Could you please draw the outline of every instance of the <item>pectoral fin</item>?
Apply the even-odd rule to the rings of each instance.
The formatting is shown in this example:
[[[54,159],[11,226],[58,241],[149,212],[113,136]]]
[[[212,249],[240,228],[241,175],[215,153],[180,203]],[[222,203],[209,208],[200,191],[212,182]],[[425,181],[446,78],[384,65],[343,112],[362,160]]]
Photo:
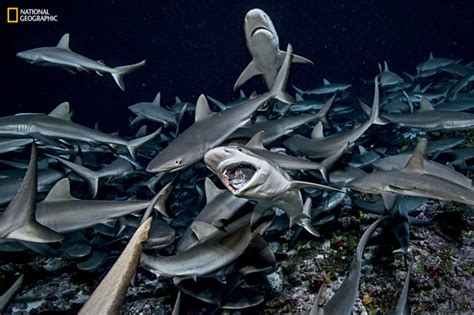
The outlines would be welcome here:
[[[398,195],[394,193],[388,192],[384,192],[382,193],[382,197],[384,204],[384,205],[387,210],[391,210],[394,206],[397,200]]]
[[[235,91],[241,87],[244,83],[254,76],[262,74],[262,73],[257,67],[256,63],[252,60],[243,71],[237,80],[234,86],[234,91]]]

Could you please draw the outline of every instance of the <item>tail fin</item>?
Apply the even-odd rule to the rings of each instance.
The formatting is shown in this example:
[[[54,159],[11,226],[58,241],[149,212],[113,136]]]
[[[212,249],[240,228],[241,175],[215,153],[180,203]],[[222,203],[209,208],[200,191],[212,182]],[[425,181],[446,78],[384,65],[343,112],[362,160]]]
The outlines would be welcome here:
[[[270,92],[275,98],[285,103],[291,104],[295,102],[295,99],[286,92],[285,90],[288,79],[290,66],[291,64],[292,52],[293,50],[291,44],[288,44],[286,53],[285,58],[275,80],[271,89]]]
[[[296,90],[298,94],[302,95],[305,94],[305,91],[299,88],[294,85],[292,85],[293,89],[294,89]]]
[[[162,128],[160,127],[158,130],[151,134],[143,137],[131,140],[126,143],[126,146],[132,158],[135,159],[135,153],[136,149],[145,143],[151,140],[161,133]]]
[[[359,104],[362,109],[368,116],[371,114],[371,110],[370,107],[361,100],[358,97],[357,100]],[[379,115],[373,123],[373,124],[380,125],[385,125],[389,123],[390,122],[383,118],[382,119]]]
[[[37,185],[37,167],[36,162],[37,158],[36,147],[34,143],[32,144],[31,155],[28,169],[17,193],[0,218],[0,238],[44,243],[57,242],[62,240],[63,236],[44,226],[38,223],[35,217]]]
[[[47,155],[56,159],[67,167],[69,168],[82,178],[88,185],[89,191],[93,198],[95,198],[97,194],[98,190],[98,184],[100,176],[99,176],[98,172],[93,171],[85,167],[80,165],[58,157]]]
[[[325,159],[320,163],[321,167],[320,169],[319,169],[323,178],[326,182],[329,182],[328,170],[331,168],[344,153],[348,148],[349,147],[349,143],[346,144],[346,145],[341,148],[335,153],[331,155]]]
[[[376,122],[379,115],[380,94],[379,91],[379,82],[378,77],[375,77],[374,83],[375,87],[373,103],[371,111],[370,119],[369,117],[370,124],[372,124]]]
[[[319,117],[321,122],[326,126],[330,125],[327,119],[327,115],[331,108],[334,103],[336,96],[337,93],[335,93],[326,103],[319,111],[316,116]]]
[[[141,62],[135,64],[117,67],[116,67],[112,70],[114,70],[111,74],[119,87],[123,91],[125,91],[125,86],[123,81],[123,77],[128,74],[135,71],[146,64],[146,60],[142,60]]]
[[[311,222],[311,215],[312,199],[308,197],[305,202],[303,207],[303,211],[304,217],[302,217],[298,223],[300,225],[305,228],[305,230],[309,232],[311,234],[317,237],[320,237],[320,233],[315,229]]]

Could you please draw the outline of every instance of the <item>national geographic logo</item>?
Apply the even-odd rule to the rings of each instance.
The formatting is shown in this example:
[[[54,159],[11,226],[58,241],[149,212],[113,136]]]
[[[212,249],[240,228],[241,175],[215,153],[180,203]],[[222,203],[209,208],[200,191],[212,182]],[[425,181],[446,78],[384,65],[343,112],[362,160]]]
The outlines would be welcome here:
[[[29,23],[34,22],[32,23],[39,22],[58,22],[58,15],[52,14],[49,11],[49,9],[39,8],[29,8],[7,7],[7,23]]]

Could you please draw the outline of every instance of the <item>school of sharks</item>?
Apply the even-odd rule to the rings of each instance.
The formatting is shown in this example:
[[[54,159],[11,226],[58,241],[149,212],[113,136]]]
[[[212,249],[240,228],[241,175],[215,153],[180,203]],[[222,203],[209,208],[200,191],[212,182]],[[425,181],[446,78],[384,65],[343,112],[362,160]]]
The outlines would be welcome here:
[[[173,281],[175,299],[172,314],[212,314],[224,311],[251,310],[265,302],[264,297],[252,290],[252,286],[274,272],[278,260],[268,241],[271,235],[291,232],[291,239],[323,238],[319,228],[337,219],[339,204],[349,202],[355,211],[373,215],[372,223],[363,231],[345,278],[333,296],[323,299],[324,283],[307,314],[351,314],[359,289],[364,250],[369,239],[382,230],[392,230],[399,243],[392,255],[401,255],[405,262],[406,279],[398,291],[398,302],[391,307],[395,314],[410,314],[409,296],[413,257],[410,247],[410,230],[430,223],[418,217],[420,206],[431,199],[444,205],[452,203],[474,206],[474,191],[470,177],[474,155],[468,133],[474,126],[474,62],[431,55],[413,70],[398,74],[391,71],[387,62],[381,61],[378,71],[364,83],[368,94],[352,96],[350,83],[332,83],[325,79],[321,86],[306,90],[291,85],[291,77],[299,71],[293,64],[314,68],[313,61],[303,57],[304,51],[293,51],[291,44],[281,45],[271,18],[261,9],[252,9],[245,15],[244,34],[251,60],[236,80],[233,90],[238,91],[251,78],[261,75],[268,92],[248,96],[227,104],[203,94],[194,102],[183,102],[177,96],[175,104],[161,105],[160,96],[131,105],[130,129],[135,136],[125,137],[100,131],[100,127],[89,128],[72,119],[74,104],[60,103],[49,113],[22,113],[0,118],[0,146],[2,169],[0,173],[0,250],[2,256],[25,252],[51,257],[63,256],[74,261],[77,269],[86,272],[104,270],[97,286],[81,307],[79,314],[120,314],[129,288],[141,280],[137,274],[146,270],[164,281]],[[57,67],[79,75],[110,74],[120,89],[125,91],[126,76],[146,66],[146,59],[115,68],[85,56],[74,45],[74,34],[64,34],[57,43],[18,52],[17,57],[33,65]],[[11,310],[11,302],[22,289],[25,276],[12,270],[11,281],[0,297],[0,310]],[[412,147],[396,147],[399,139],[411,140]],[[111,246],[120,246],[121,254],[110,257]]]

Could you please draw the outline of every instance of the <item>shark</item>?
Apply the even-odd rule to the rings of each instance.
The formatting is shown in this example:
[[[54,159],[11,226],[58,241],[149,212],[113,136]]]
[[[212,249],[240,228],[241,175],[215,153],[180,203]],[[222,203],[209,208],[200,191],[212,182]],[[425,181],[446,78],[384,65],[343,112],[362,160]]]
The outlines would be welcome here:
[[[33,141],[32,139],[0,139],[0,154],[1,154],[22,149]]]
[[[457,172],[452,168],[437,162],[426,159],[424,159],[423,164],[424,170],[429,174],[446,179],[450,181],[469,188],[472,187],[472,180],[462,174]],[[387,157],[374,162],[372,166],[376,169],[384,171],[398,170],[403,168],[408,162],[413,154],[400,154]]]
[[[123,77],[128,74],[137,70],[145,65],[146,60],[142,60],[141,62],[134,64],[112,68],[104,64],[104,62],[100,60],[94,60],[75,52],[70,49],[70,36],[67,32],[61,38],[56,46],[46,47],[41,47],[19,52],[15,55],[18,57],[32,64],[44,66],[59,67],[68,71],[74,73],[74,70],[88,72],[93,71],[102,77],[102,73],[107,73],[111,75],[121,90],[125,91],[125,86],[123,81]]]
[[[124,159],[120,157],[115,160],[110,164],[96,171],[91,170],[83,166],[61,158],[60,157],[50,156],[56,159],[70,169],[80,176],[87,184],[92,198],[95,198],[98,192],[99,180],[105,177],[121,176],[125,176],[131,173],[135,170],[131,163]]]
[[[126,247],[112,267],[81,309],[78,314],[120,314],[125,298],[128,289],[137,267],[143,247],[142,243],[148,239],[148,233],[150,229],[152,218],[150,217],[136,230]]]
[[[389,217],[385,216],[372,223],[362,236],[357,246],[356,252],[349,268],[349,271],[344,280],[336,292],[324,306],[320,306],[319,303],[320,297],[323,291],[324,286],[321,287],[311,310],[308,314],[312,315],[337,314],[346,314],[348,315],[352,313],[353,306],[357,297],[359,289],[359,284],[361,276],[363,257],[363,253],[366,246],[367,242],[371,236]]]
[[[296,224],[303,226],[307,231],[314,235],[319,235],[310,222],[311,198],[307,199],[304,205],[302,196],[299,189],[305,187],[311,187],[321,189],[340,190],[327,186],[314,183],[292,180],[288,174],[280,169],[280,168],[275,162],[265,159],[246,148],[242,147],[218,147],[208,151],[204,158],[207,167],[214,173],[215,173],[224,185],[233,195],[251,200],[257,202],[257,208],[254,212],[258,218],[259,212],[271,207],[283,209],[290,219],[289,225],[291,227]]]
[[[244,224],[244,226],[228,233],[220,233],[193,247],[185,251],[169,256],[160,256],[154,257],[145,253],[142,253],[140,262],[143,267],[161,277],[177,277],[194,278],[208,274],[217,270],[232,262],[242,255],[256,234],[252,232],[249,224]]]
[[[148,120],[161,123],[166,127],[169,125],[177,125],[176,117],[174,113],[161,106],[161,102],[160,101],[161,97],[161,93],[159,91],[155,98],[152,102],[140,102],[135,104],[128,107],[130,111],[137,115],[131,122],[130,125],[131,126],[143,120]]]
[[[45,199],[37,204],[36,220],[45,226],[59,233],[68,233],[84,229],[106,221],[110,219],[116,218],[143,210],[149,206],[152,201],[128,200],[124,201],[102,200],[83,200],[73,197],[70,192],[70,188],[69,179],[65,178],[54,185],[48,194]],[[167,213],[162,207],[156,208],[162,213]],[[157,196],[162,196],[161,191]]]
[[[427,139],[421,139],[418,143],[414,153],[410,158],[405,167],[401,169],[388,171],[377,171],[355,179],[347,184],[349,187],[354,190],[366,193],[381,194],[385,205],[388,210],[392,209],[396,200],[397,195],[423,197],[429,198],[442,201],[454,201],[470,205],[474,205],[474,188],[450,180],[450,178],[438,177],[436,174],[432,174],[425,166],[426,159],[425,154],[427,143]]]
[[[384,61],[384,67],[383,71],[382,68],[380,64],[379,63],[380,76],[379,74],[380,85],[383,87],[390,87],[403,84],[404,80],[394,72],[390,71],[388,65],[386,61]]]
[[[471,100],[455,100],[443,103],[442,103],[435,106],[435,109],[439,110],[448,111],[470,111],[474,109],[474,102]]]
[[[185,230],[176,247],[178,252],[182,252],[192,247],[198,243],[200,235],[197,235],[195,231],[197,231],[196,226],[199,224],[205,223],[214,226],[218,225],[220,221],[227,220],[231,218],[234,214],[248,202],[248,200],[244,198],[238,198],[226,190],[218,189],[212,181],[208,178],[206,178],[205,182],[206,204],[196,217],[191,225]]]
[[[245,17],[244,29],[246,42],[248,49],[252,57],[251,61],[243,71],[235,83],[234,88],[234,92],[238,89],[247,81],[254,76],[258,75],[262,75],[268,90],[272,87],[277,76],[278,70],[281,66],[285,58],[285,52],[280,50],[279,45],[279,38],[273,23],[268,15],[262,9],[256,9],[249,10]],[[312,64],[312,61],[300,56],[292,54],[292,63]]]
[[[0,218],[0,240],[13,240],[34,242],[41,243],[49,243],[58,242],[64,239],[62,235],[43,225],[38,222],[35,217],[36,207],[37,179],[37,152],[35,144],[33,142],[31,150],[29,166],[24,178],[15,196],[5,210]]]
[[[264,140],[264,131],[260,131],[251,139],[249,141],[244,147],[256,154],[266,159],[274,162],[283,169],[288,170],[319,170],[323,178],[327,181],[328,177],[327,173],[329,168],[340,158],[342,154],[346,151],[347,147],[343,147],[334,154],[328,157],[320,163],[297,157],[285,154],[270,151],[265,148],[263,144]]]
[[[0,312],[3,312],[4,310],[8,305],[11,299],[14,297],[21,287],[23,283],[24,278],[24,274],[21,274],[17,279],[12,285],[12,286],[5,291],[1,296],[0,294]]]
[[[455,112],[435,109],[431,102],[423,95],[421,99],[419,111],[411,113],[394,114],[382,113],[379,118],[374,121],[375,124],[382,125],[390,123],[398,124],[400,126],[405,127],[418,128],[431,131],[436,130],[462,130],[474,128],[474,114],[462,112]],[[367,114],[368,111],[368,106],[360,101],[360,105]]]
[[[426,72],[433,72],[435,73],[442,69],[442,68],[455,63],[459,63],[456,59],[446,58],[434,57],[432,52],[430,52],[429,55],[428,59],[418,64],[416,67],[417,70],[419,75]]]
[[[314,128],[310,139],[297,134],[292,135],[291,137],[283,141],[283,145],[291,151],[297,154],[305,155],[311,158],[323,158],[334,154],[343,147],[353,143],[365,133],[373,123],[377,120],[379,112],[379,93],[378,78],[374,78],[375,86],[374,98],[370,117],[366,122],[347,131],[341,132],[328,137],[324,137],[323,126],[320,121]]]
[[[0,178],[0,187],[3,187],[0,191],[0,205],[8,204],[13,198],[21,185],[22,179],[21,177],[12,177]],[[64,177],[65,173],[59,170],[53,169],[47,169],[43,170],[39,170],[37,174],[37,188],[38,192],[46,192],[50,189],[53,184]]]
[[[131,155],[134,159],[136,149],[140,146],[156,137],[162,131],[159,129],[153,133],[143,137],[127,141],[117,136],[104,133],[94,129],[72,122],[70,116],[69,103],[65,102],[58,105],[49,115],[39,114],[19,114],[12,116],[8,116],[0,117],[0,138],[33,138],[39,140],[48,144],[52,144],[60,148],[65,146],[59,140],[100,144],[125,146]]]
[[[251,138],[260,131],[264,131],[263,144],[269,144],[283,136],[289,134],[299,127],[308,123],[315,121],[327,123],[327,119],[326,117],[331,108],[334,103],[335,95],[333,95],[318,112],[317,114],[303,114],[278,118],[280,119],[267,120],[264,115],[257,116],[257,121],[250,126],[238,129],[233,134],[228,137],[228,139],[240,138],[242,137],[247,138]]]
[[[212,112],[204,95],[200,96],[196,105],[195,123],[180,134],[171,142],[155,157],[149,163],[146,169],[148,172],[155,173],[163,171],[176,171],[184,168],[202,159],[205,153],[210,149],[219,145],[229,136],[238,129],[249,122],[253,113],[260,108],[271,99],[276,98],[286,102],[292,102],[292,98],[283,90],[287,82],[290,65],[292,49],[291,45],[288,45],[286,56],[278,75],[270,91],[241,103],[241,104],[220,112]]]
[[[352,86],[352,84],[346,83],[332,83],[324,77],[323,82],[323,86],[314,89],[304,90],[300,89],[295,86],[292,87],[301,95],[306,94],[320,95],[329,94],[333,94],[338,92],[342,92],[348,89]]]

